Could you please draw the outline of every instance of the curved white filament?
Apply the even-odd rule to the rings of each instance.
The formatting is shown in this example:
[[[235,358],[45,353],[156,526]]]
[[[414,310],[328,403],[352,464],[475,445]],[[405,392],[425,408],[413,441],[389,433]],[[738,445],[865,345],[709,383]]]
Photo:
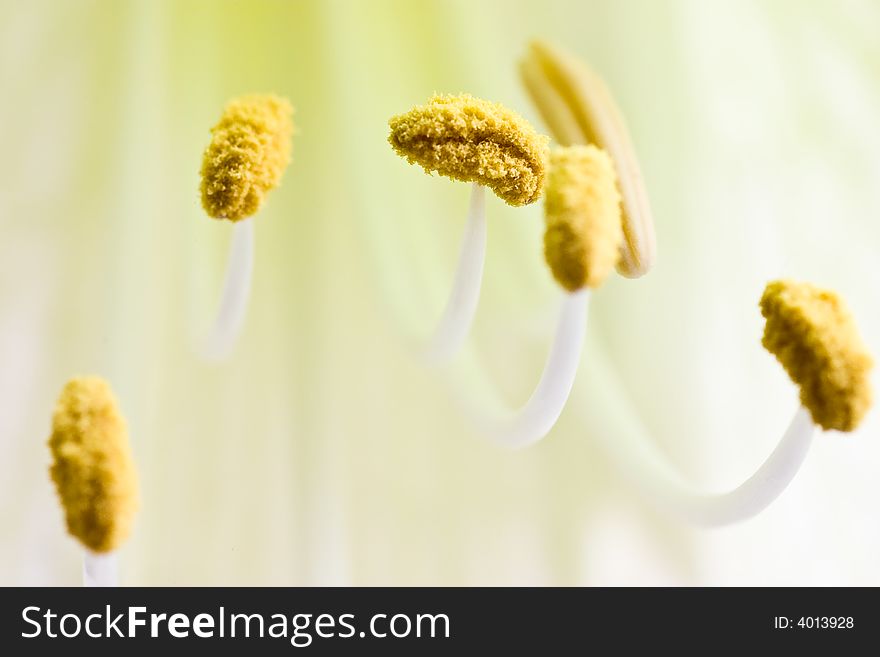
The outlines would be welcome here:
[[[473,400],[463,399],[465,409],[477,428],[495,443],[510,448],[520,448],[535,443],[546,435],[554,426],[567,402],[578,369],[586,328],[588,304],[590,293],[588,289],[565,295],[560,311],[555,336],[540,380],[524,407],[511,411],[498,402],[478,407]]]
[[[774,450],[754,474],[741,485],[727,493],[703,496],[683,506],[682,511],[695,522],[706,525],[722,525],[743,520],[758,514],[777,498],[787,487],[796,475],[804,461],[811,445],[816,428],[808,411],[801,407],[796,412],[788,428]]]
[[[589,420],[592,432],[623,473],[658,508],[693,524],[705,527],[726,525],[745,520],[758,514],[776,500],[792,481],[802,465],[811,445],[816,428],[807,410],[799,407],[776,447],[757,470],[737,487],[723,493],[708,493],[696,490],[681,478],[649,437],[630,404],[625,402],[626,394],[608,366],[603,367],[600,355],[591,369],[591,381],[589,397],[590,405],[602,407],[607,422],[603,424]],[[583,408],[584,418],[589,418],[589,408]]]
[[[206,360],[217,361],[225,359],[231,352],[243,324],[249,300],[253,266],[254,236],[253,219],[249,218],[236,222],[233,229],[221,298],[215,321],[204,345],[203,356]]]
[[[799,470],[809,450],[815,430],[811,417],[805,409],[799,408],[776,447],[756,472],[737,487],[725,493],[705,494],[696,493],[681,485],[675,486],[661,484],[661,480],[646,480],[643,484],[651,492],[655,503],[694,524],[704,526],[723,526],[753,517],[769,506],[785,490]]]
[[[116,587],[118,584],[118,577],[117,558],[115,553],[99,554],[86,550],[84,554],[83,563],[83,587]]]
[[[442,316],[432,337],[424,351],[424,356],[429,363],[437,365],[448,361],[457,353],[469,333],[479,300],[487,238],[487,230],[485,212],[485,187],[473,182],[467,222],[459,253],[458,263],[451,291]]]

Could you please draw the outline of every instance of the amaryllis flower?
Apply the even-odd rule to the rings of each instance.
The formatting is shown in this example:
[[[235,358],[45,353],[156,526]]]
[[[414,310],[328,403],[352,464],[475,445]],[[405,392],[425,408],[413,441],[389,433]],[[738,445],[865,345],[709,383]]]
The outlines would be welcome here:
[[[68,535],[49,475],[52,410],[65,380],[94,373],[109,382],[124,414],[139,481],[140,509],[119,557],[122,584],[879,584],[878,418],[871,412],[852,434],[819,433],[794,480],[762,514],[724,529],[696,528],[644,493],[644,478],[621,465],[634,456],[656,459],[675,481],[700,492],[724,492],[749,477],[772,451],[800,402],[798,389],[761,343],[764,321],[758,303],[769,280],[808,280],[845,298],[867,346],[879,346],[880,151],[879,10],[874,3],[509,1],[245,2],[0,0],[0,226],[0,583],[77,584],[82,552]],[[613,275],[591,296],[589,324],[571,395],[554,426],[540,442],[515,452],[493,444],[462,410],[461,398],[504,409],[525,402],[544,366],[561,291],[543,257],[544,201],[514,208],[487,194],[488,243],[479,308],[461,353],[445,369],[426,367],[409,338],[429,336],[443,312],[466,219],[469,186],[413,173],[388,146],[388,118],[439,93],[467,93],[509,106],[562,146],[519,75],[534,38],[568,53],[600,75],[625,119],[656,231],[656,261],[639,279]],[[289,98],[296,107],[296,163],[259,212],[250,302],[234,349],[223,363],[205,363],[194,350],[216,312],[231,234],[205,215],[199,195],[201,156],[226,101],[256,91]]]

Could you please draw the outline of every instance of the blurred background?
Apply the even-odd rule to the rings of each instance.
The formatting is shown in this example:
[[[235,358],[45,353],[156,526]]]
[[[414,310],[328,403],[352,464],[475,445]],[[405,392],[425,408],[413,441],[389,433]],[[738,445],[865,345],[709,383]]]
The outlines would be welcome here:
[[[787,275],[836,289],[847,299],[872,350],[880,348],[880,194],[880,5],[872,0],[679,0],[226,1],[0,0],[0,585],[79,584],[81,549],[68,535],[47,473],[50,414],[63,383],[75,374],[97,373],[111,381],[128,420],[142,487],[142,506],[133,535],[121,553],[123,583],[153,585],[880,585],[879,441],[876,411],[854,435],[821,434],[791,487],[762,516],[716,531],[693,528],[653,507],[609,462],[596,436],[612,436],[626,407],[681,475],[705,491],[724,491],[750,475],[774,446],[797,405],[797,390],[760,343],[763,323],[756,304],[767,280]],[[450,284],[467,205],[469,186],[426,175],[395,156],[387,143],[387,119],[438,92],[469,92],[513,107],[545,131],[517,78],[517,61],[537,36],[587,60],[605,78],[628,121],[656,216],[659,256],[655,269],[638,281],[614,277],[594,296],[588,344],[571,401],[552,434],[530,449],[506,452],[473,431],[453,400],[461,381],[423,367],[409,341],[436,323]],[[231,226],[205,218],[197,193],[201,154],[226,100],[244,92],[286,94],[296,107],[295,160],[256,221],[257,249],[250,313],[234,355],[221,366],[202,363],[193,350],[218,301]],[[481,303],[465,360],[491,378],[513,405],[526,399],[541,371],[560,295],[541,258],[541,204],[513,210],[490,195],[488,260]],[[620,403],[597,403],[597,387]]]

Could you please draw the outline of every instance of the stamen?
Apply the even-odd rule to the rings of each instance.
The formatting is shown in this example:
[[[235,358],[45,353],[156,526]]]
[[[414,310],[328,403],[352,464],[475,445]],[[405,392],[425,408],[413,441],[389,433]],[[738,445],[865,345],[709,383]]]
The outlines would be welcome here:
[[[552,170],[547,185],[545,253],[554,275],[567,291],[555,337],[541,380],[527,403],[519,410],[510,409],[491,393],[489,403],[477,404],[470,395],[462,401],[475,424],[494,441],[509,447],[523,447],[544,437],[556,422],[568,398],[577,371],[586,323],[588,292],[579,289],[599,286],[619,258],[619,245],[622,238],[619,201],[613,164],[605,153],[593,146],[562,149],[551,157]],[[539,136],[521,117],[498,105],[466,96],[434,96],[428,104],[392,118],[390,142],[397,153],[433,172],[490,187],[503,199],[514,206],[535,201],[541,194],[548,157],[546,139]],[[478,299],[485,244],[485,224],[481,213],[482,203],[475,190],[453,290],[436,335],[427,352],[433,363],[450,358],[462,343],[470,325]]]
[[[428,173],[435,172],[459,181],[476,182],[490,188],[503,200],[514,207],[537,202],[543,188],[548,139],[540,135],[522,117],[499,104],[462,94],[432,97],[425,106],[416,107],[406,113],[391,118],[389,142],[399,155],[425,168]]]
[[[428,362],[435,365],[448,361],[459,351],[470,330],[479,300],[487,238],[487,230],[485,214],[485,188],[477,183],[473,183],[468,217],[452,288],[444,312],[433,337],[425,350],[425,357]]]
[[[64,512],[68,532],[80,541],[87,550],[84,572],[92,579],[108,582],[112,560],[99,559],[94,555],[105,555],[114,551],[129,536],[138,504],[137,475],[129,444],[126,424],[108,384],[97,376],[71,379],[63,389],[56,406],[52,423],[52,433],[48,443],[52,457],[50,475],[55,484]]]
[[[254,219],[247,219],[237,222],[233,227],[233,233],[229,248],[224,281],[216,319],[203,347],[202,357],[209,361],[220,361],[226,358],[231,352],[245,319],[248,304],[252,278],[254,243]]]
[[[624,409],[615,408],[615,399],[624,399],[626,394],[622,387],[615,388],[600,362],[602,357],[597,355],[591,362],[591,373],[595,384],[583,412],[590,415],[590,409],[600,406],[606,409],[613,425],[597,426],[592,433],[627,479],[658,509],[696,526],[719,527],[743,521],[759,514],[777,499],[794,479],[805,459],[811,445],[815,427],[808,412],[802,408],[798,409],[782,437],[764,463],[740,485],[724,493],[705,493],[696,489],[675,472],[667,458],[655,445],[637,418],[637,410],[626,405]]]
[[[425,360],[435,365],[448,361],[458,352],[469,332],[479,299],[486,245],[485,204],[483,186],[489,187],[503,200],[514,207],[535,202],[543,191],[547,154],[547,138],[539,135],[522,117],[498,104],[463,94],[456,96],[433,96],[427,104],[391,118],[389,142],[397,154],[423,167],[428,174],[435,172],[453,179],[473,183],[470,208],[465,234],[462,240],[454,282],[442,316],[432,338],[424,350]]]
[[[620,401],[627,396],[600,351],[594,354],[589,402],[604,407],[615,426],[596,426],[593,432],[628,477],[659,507],[697,525],[720,526],[744,520],[758,514],[771,504],[791,483],[804,461],[817,426],[851,431],[870,406],[870,391],[866,385],[870,359],[842,302],[834,293],[810,285],[778,281],[767,285],[761,304],[766,319],[764,345],[777,356],[801,388],[802,403],[775,449],[757,471],[739,486],[724,494],[707,494],[696,491],[680,478],[648,438],[633,408]]]
[[[228,103],[218,124],[212,128],[212,139],[203,156],[201,190],[202,205],[209,216],[236,222],[230,249],[223,290],[215,323],[203,348],[203,356],[210,360],[223,359],[230,353],[244,321],[250,292],[254,245],[253,222],[247,219],[258,211],[270,190],[279,185],[283,174],[291,159],[291,140],[294,129],[292,121],[293,110],[288,100],[272,95],[252,95],[235,99]]]
[[[760,303],[762,314],[767,319],[762,344],[774,354],[800,389],[800,401],[809,411],[816,424],[827,430],[852,431],[858,426],[873,402],[869,376],[873,361],[858,331],[853,318],[844,301],[832,291],[822,289],[810,284],[783,280],[768,283]]]
[[[575,291],[585,286],[596,288],[607,278],[620,257],[620,247],[623,237],[621,221],[620,204],[613,164],[605,152],[593,146],[574,146],[555,149],[551,156],[545,203],[546,232],[544,238],[545,257],[557,282],[568,291]]]
[[[543,438],[553,427],[565,406],[576,375],[586,328],[588,288],[597,288],[612,270],[618,258],[622,233],[618,195],[613,167],[606,153],[592,146],[576,146],[555,150],[550,157],[550,167],[545,193],[545,213],[547,225],[544,242],[546,259],[557,281],[569,292],[564,299],[553,344],[539,384],[526,404],[520,410],[510,410],[493,399],[490,405],[478,407],[465,399],[465,407],[479,429],[497,443],[509,447],[523,447]]]
[[[293,109],[288,100],[269,94],[244,96],[228,102],[220,121],[211,129],[212,139],[204,154],[201,172],[201,195],[203,207],[210,217],[237,221],[251,216],[257,212],[269,191],[280,184],[281,178],[291,159],[291,138],[294,130],[292,120]]]
[[[90,551],[86,551],[84,555],[83,564],[83,585],[86,587],[115,587],[118,582],[118,560],[115,552],[104,554],[95,554]]]
[[[526,88],[554,138],[563,146],[594,144],[608,153],[615,165],[622,201],[622,222],[624,238],[620,251],[621,257],[617,265],[618,273],[631,278],[642,276],[650,270],[656,258],[654,226],[650,206],[638,163],[625,123],[610,93],[602,80],[581,61],[543,42],[533,42],[521,64],[520,74]]]
[[[486,382],[481,382],[483,390],[490,396],[478,405],[474,400],[478,396],[462,395],[460,402],[477,429],[495,443],[507,448],[520,448],[533,444],[546,436],[556,423],[568,400],[579,365],[586,326],[590,290],[585,289],[564,296],[561,307],[554,339],[540,381],[525,405],[518,409],[509,409],[499,398],[493,387]]]

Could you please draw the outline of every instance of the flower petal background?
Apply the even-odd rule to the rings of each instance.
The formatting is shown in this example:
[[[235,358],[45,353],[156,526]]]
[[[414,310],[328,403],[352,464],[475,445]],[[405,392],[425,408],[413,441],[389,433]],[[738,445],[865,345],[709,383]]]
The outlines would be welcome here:
[[[689,479],[709,490],[724,490],[750,474],[772,448],[797,403],[796,389],[760,343],[758,300],[766,280],[787,275],[837,289],[847,298],[874,352],[880,347],[879,198],[880,160],[880,9],[872,2],[649,1],[252,2],[14,2],[0,1],[0,226],[0,584],[77,584],[80,552],[65,532],[47,473],[46,441],[54,398],[69,375],[95,372],[111,380],[129,423],[142,483],[143,509],[122,559],[126,584],[880,584],[876,412],[854,436],[819,435],[802,472],[778,501],[753,521],[721,530],[696,530],[655,510],[610,463],[595,438],[620,429],[622,409]],[[484,289],[470,350],[448,377],[422,367],[409,348],[411,335],[425,334],[442,309],[466,212],[468,188],[409,168],[386,145],[387,118],[439,92],[465,91],[505,103],[541,126],[517,80],[515,62],[535,35],[583,56],[606,79],[628,120],[657,220],[659,263],[643,280],[614,279],[595,296],[588,344],[572,400],[554,431],[533,449],[505,452],[475,434],[457,409],[454,393],[483,368],[511,401],[523,400],[540,371],[560,295],[541,259],[542,209],[488,204],[490,238]],[[293,164],[258,218],[253,303],[234,358],[220,367],[197,361],[193,348],[217,301],[230,226],[207,219],[198,204],[198,167],[209,130],[227,98],[255,90],[287,95],[297,108]]]

